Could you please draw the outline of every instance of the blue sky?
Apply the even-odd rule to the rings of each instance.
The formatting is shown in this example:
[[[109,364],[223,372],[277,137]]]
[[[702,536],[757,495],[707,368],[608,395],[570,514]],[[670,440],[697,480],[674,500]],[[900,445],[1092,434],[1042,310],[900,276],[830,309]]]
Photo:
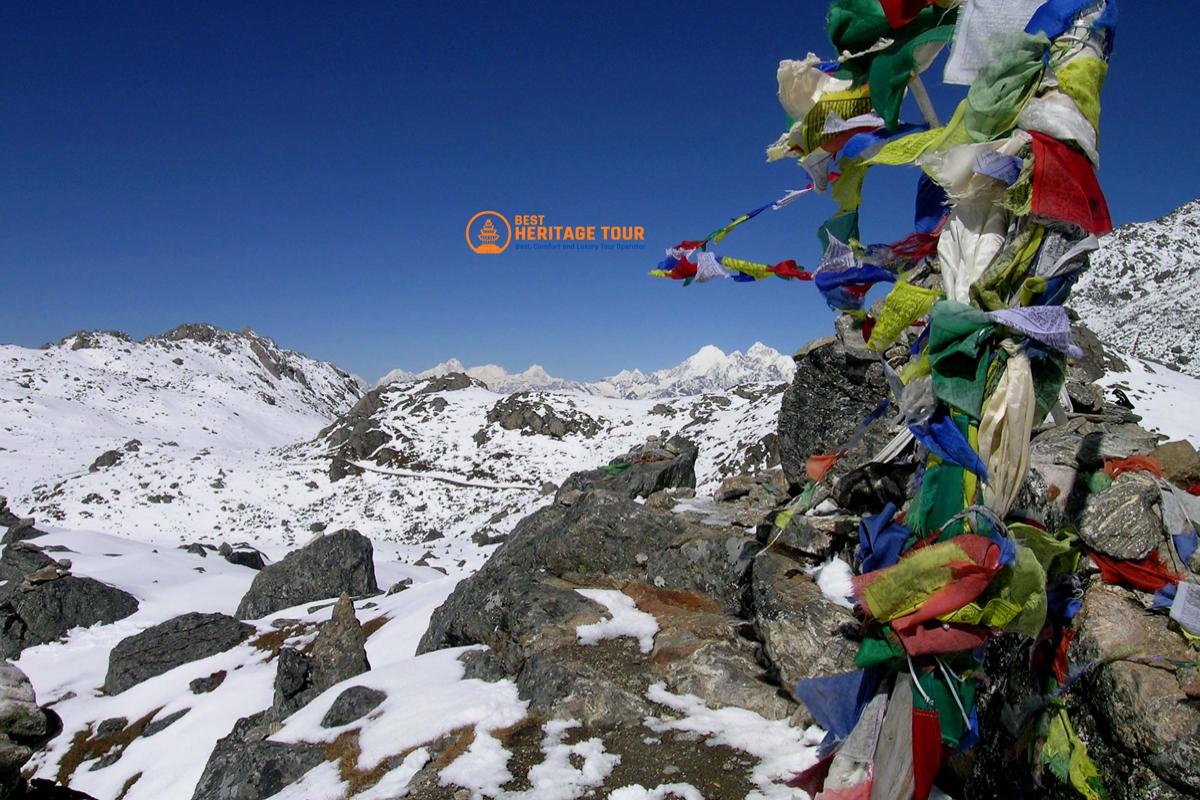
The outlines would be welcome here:
[[[192,321],[254,328],[279,342],[372,378],[393,367],[422,368],[449,357],[519,369],[536,360],[554,374],[589,380],[628,367],[669,367],[705,343],[740,350],[759,339],[786,352],[831,329],[832,317],[810,285],[778,281],[688,287],[645,276],[666,245],[704,233],[806,180],[791,162],[766,165],[762,150],[785,126],[774,92],[777,61],[831,52],[823,32],[824,2],[542,5],[374,3],[200,3],[11,3],[0,6],[0,110],[0,278],[5,286],[0,341],[34,346],[81,328],[117,328],[139,337]],[[1200,13],[1184,3],[1146,0],[1123,4],[1117,47],[1104,97],[1101,180],[1117,223],[1154,218],[1197,196],[1194,30]],[[548,224],[643,225],[649,242],[642,253],[513,252],[483,257],[467,250],[463,227],[476,211],[546,214]],[[756,260],[816,262],[815,228],[832,210],[828,198],[812,196],[742,227],[727,239],[722,252]],[[863,238],[886,242],[910,232],[914,169],[875,169],[866,181]],[[934,89],[939,109],[948,116],[961,91]],[[940,63],[926,82],[940,82]]]

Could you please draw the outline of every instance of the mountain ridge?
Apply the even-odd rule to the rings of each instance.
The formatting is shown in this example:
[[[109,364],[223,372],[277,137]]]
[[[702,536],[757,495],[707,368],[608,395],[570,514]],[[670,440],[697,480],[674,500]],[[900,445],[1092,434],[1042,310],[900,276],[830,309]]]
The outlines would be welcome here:
[[[1102,239],[1100,249],[1092,256],[1092,264],[1073,289],[1070,303],[1096,334],[1109,346],[1165,365],[1193,377],[1200,377],[1200,334],[1194,322],[1200,299],[1200,200],[1192,200],[1156,220],[1124,224]]]
[[[493,391],[504,394],[526,391],[563,391],[626,399],[661,399],[725,391],[742,384],[770,384],[790,381],[795,366],[791,358],[760,342],[756,342],[745,350],[728,353],[713,345],[702,346],[697,352],[673,367],[646,372],[636,368],[623,370],[612,376],[589,382],[561,378],[550,375],[542,366],[535,364],[520,372],[510,373],[499,365],[491,364],[467,367],[455,357],[424,371],[412,372],[401,369],[392,370],[380,378],[373,386],[438,377],[452,373],[462,373],[483,382]]]

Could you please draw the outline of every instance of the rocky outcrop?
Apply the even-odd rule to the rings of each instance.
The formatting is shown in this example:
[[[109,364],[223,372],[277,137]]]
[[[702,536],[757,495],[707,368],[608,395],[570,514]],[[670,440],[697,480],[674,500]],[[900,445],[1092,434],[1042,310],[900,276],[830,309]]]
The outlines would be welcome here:
[[[801,486],[806,482],[805,463],[811,455],[831,452],[845,443],[861,422],[885,399],[887,392],[885,377],[876,354],[848,347],[839,337],[815,340],[795,354],[796,372],[784,395],[779,417],[778,442],[781,461],[785,475],[793,485]]]
[[[357,619],[352,601],[344,594],[334,606],[331,619],[322,625],[309,654],[288,646],[281,650],[275,683],[273,711],[276,718],[283,719],[306,704],[327,688],[370,669],[365,649],[366,635]]]
[[[673,440],[665,444],[651,444],[615,458],[609,466],[572,474],[559,487],[556,496],[559,500],[592,489],[615,492],[631,498],[638,497],[646,498],[658,491],[676,488],[696,488],[695,465],[699,450],[688,442]]]
[[[325,443],[330,460],[330,478],[335,481],[348,474],[357,474],[361,471],[350,462],[371,459],[378,450],[391,441],[391,437],[381,430],[375,417],[384,404],[384,394],[389,391],[390,386],[381,386],[367,392],[356,402],[352,408],[333,423],[318,433],[318,440]]]
[[[539,397],[536,393],[520,392],[509,396],[496,403],[487,413],[486,420],[506,430],[517,430],[526,435],[544,435],[558,440],[572,434],[590,439],[602,430],[602,426],[590,416],[574,409],[559,409]]]
[[[254,632],[254,627],[227,615],[216,613],[188,613],[154,626],[120,641],[110,654],[108,668],[103,688],[109,694],[117,694],[152,677],[165,673],[178,666],[224,652],[242,642]]]
[[[255,800],[273,795],[328,758],[325,746],[271,742],[266,738],[277,729],[280,722],[330,687],[371,669],[365,651],[366,635],[356,617],[350,597],[343,595],[335,605],[330,620],[322,624],[309,654],[292,647],[282,647],[278,653],[273,705],[266,710],[239,720],[229,734],[216,743],[193,795],[193,800]],[[372,690],[355,687],[345,691],[325,715],[330,727],[347,723],[367,713],[385,699]]]
[[[250,588],[239,604],[236,615],[240,619],[255,619],[291,606],[343,595],[360,596],[378,593],[371,541],[356,531],[345,529],[320,536],[304,547],[290,553],[278,562],[267,566],[257,574]]]

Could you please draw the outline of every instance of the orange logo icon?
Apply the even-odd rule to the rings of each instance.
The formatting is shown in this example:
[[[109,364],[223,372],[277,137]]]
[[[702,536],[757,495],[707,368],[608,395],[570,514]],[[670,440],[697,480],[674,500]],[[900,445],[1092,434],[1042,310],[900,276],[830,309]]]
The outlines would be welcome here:
[[[511,241],[512,231],[510,224],[505,216],[493,211],[481,211],[473,216],[468,223],[466,230],[466,237],[468,245],[475,252],[481,254],[498,254],[504,251]],[[504,231],[503,237],[497,223],[503,223]]]

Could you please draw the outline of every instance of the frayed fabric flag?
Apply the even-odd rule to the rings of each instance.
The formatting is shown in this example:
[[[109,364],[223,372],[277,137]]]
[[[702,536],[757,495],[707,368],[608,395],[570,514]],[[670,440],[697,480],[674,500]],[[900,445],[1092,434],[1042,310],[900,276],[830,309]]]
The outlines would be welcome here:
[[[895,566],[855,577],[853,581],[856,597],[861,605],[873,618],[886,622],[891,621],[895,629],[902,630],[953,612],[975,599],[983,592],[1001,567],[999,547],[988,538],[972,534],[963,534],[948,541],[912,550],[905,554]]]
[[[960,12],[949,57],[943,75],[944,82],[949,84],[970,85],[991,57],[990,42],[992,34],[1003,31],[1016,32],[1024,31],[1031,17],[1044,0],[967,0]]]
[[[859,526],[859,546],[854,556],[860,563],[860,572],[865,573],[891,566],[897,563],[911,533],[907,527],[893,520],[897,510],[896,506],[889,502],[879,514],[863,516]]]
[[[1032,145],[1034,165],[1033,178],[1033,191],[1030,209],[1033,215],[1046,219],[1072,223],[1089,233],[1102,236],[1113,229],[1107,204],[1097,180],[1093,166],[1084,155],[1064,144],[1042,133],[1034,132]]]
[[[944,412],[936,415],[930,421],[922,425],[910,424],[909,429],[920,443],[944,462],[957,465],[974,473],[986,481],[988,476],[988,471],[985,463],[976,452],[951,416]]]
[[[997,310],[989,313],[992,319],[1010,329],[1062,352],[1073,358],[1082,358],[1084,352],[1073,341],[1070,319],[1066,309],[1061,306],[1030,306]]]
[[[928,315],[934,305],[941,296],[941,292],[916,286],[905,281],[899,281],[885,299],[867,343],[868,348],[876,352],[882,352],[892,345],[903,332],[917,321]]]
[[[978,433],[979,455],[987,466],[989,479],[983,490],[984,503],[999,516],[1004,518],[1015,501],[1029,469],[1029,441],[1032,431],[1036,409],[1033,377],[1029,358],[1008,340],[1003,345],[1008,354],[1004,372],[992,393],[985,402]]]

